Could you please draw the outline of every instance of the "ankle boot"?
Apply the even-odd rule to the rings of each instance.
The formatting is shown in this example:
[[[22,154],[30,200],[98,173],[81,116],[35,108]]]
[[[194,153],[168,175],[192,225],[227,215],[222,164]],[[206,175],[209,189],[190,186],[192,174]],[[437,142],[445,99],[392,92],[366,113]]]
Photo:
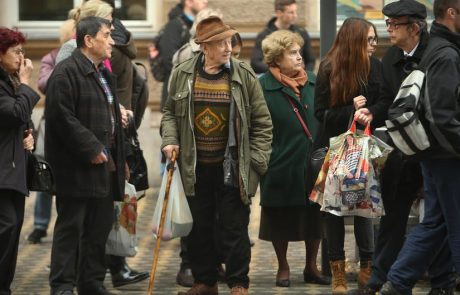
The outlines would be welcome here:
[[[372,265],[371,261],[361,261],[360,264],[360,269],[357,280],[358,284],[358,286],[360,289],[365,288],[370,277],[372,272]]]
[[[345,273],[345,261],[343,260],[340,260],[336,261],[331,261],[330,263],[332,274],[332,294],[347,294],[346,274]]]

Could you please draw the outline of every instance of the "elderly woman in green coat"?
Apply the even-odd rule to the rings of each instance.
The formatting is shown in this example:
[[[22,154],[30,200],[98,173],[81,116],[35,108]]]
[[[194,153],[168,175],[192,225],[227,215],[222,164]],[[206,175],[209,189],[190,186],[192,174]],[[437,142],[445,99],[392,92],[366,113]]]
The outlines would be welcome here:
[[[259,237],[260,239],[272,242],[278,261],[278,271],[276,277],[276,285],[280,287],[290,287],[290,270],[286,256],[289,241],[305,241],[306,253],[305,268],[303,272],[305,283],[329,284],[330,280],[322,276],[317,268],[316,261],[321,235],[321,229],[319,207],[315,204],[310,204],[308,198],[313,182],[309,173],[308,164],[312,146],[312,137],[315,133],[317,125],[314,115],[314,99],[315,77],[313,73],[304,70],[300,51],[304,43],[302,38],[298,34],[285,30],[277,30],[261,42],[265,61],[269,66],[269,70],[261,77],[260,81],[273,123],[273,134],[272,151],[267,172],[261,180],[261,204],[262,208]],[[294,110],[298,112],[305,126],[303,127]]]

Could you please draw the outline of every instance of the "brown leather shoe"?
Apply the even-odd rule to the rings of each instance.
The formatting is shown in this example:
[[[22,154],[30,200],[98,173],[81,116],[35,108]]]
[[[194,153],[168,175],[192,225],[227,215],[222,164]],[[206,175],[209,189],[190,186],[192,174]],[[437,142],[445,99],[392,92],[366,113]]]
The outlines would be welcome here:
[[[248,289],[241,286],[235,286],[231,288],[230,295],[247,295],[249,294]]]
[[[205,284],[194,284],[192,287],[192,288],[185,292],[178,292],[178,295],[218,295],[218,287],[216,283],[214,286],[209,286]]]

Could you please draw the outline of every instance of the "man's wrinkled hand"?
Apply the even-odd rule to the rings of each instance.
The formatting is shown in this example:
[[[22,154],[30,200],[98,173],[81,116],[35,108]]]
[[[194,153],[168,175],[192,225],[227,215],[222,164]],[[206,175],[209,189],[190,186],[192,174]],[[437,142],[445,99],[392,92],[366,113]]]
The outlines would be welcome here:
[[[165,155],[169,160],[170,158],[171,160],[173,151],[176,151],[176,157],[178,156],[179,152],[179,145],[166,145],[162,150]]]

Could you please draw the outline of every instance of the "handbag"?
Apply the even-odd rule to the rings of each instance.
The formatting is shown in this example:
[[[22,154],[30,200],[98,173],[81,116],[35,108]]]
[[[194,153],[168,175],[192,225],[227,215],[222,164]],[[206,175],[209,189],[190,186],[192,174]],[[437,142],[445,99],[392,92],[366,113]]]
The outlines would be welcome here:
[[[30,191],[34,191],[47,192],[51,194],[55,194],[55,184],[51,167],[47,161],[40,159],[35,155],[31,153],[28,153],[27,162],[27,186]]]
[[[129,117],[128,137],[128,153],[126,157],[126,161],[130,171],[130,175],[129,182],[134,185],[137,191],[141,191],[145,190],[149,188],[148,177],[148,171],[146,162],[139,142],[137,133],[133,119],[134,118]]]

